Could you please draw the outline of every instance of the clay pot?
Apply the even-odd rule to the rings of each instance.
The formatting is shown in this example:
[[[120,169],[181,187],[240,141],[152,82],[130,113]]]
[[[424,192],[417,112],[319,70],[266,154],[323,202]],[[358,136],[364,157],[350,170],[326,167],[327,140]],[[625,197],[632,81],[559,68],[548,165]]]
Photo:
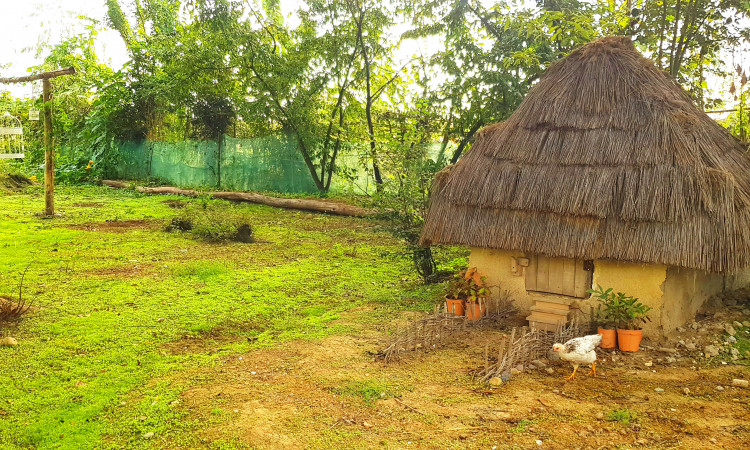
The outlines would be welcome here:
[[[481,319],[485,315],[486,311],[486,306],[484,302],[478,303],[466,302],[466,316],[468,320],[475,321]]]
[[[598,328],[597,334],[602,335],[602,340],[599,348],[607,349],[611,349],[616,347],[617,343],[617,331],[614,329],[610,329]]]
[[[637,352],[639,349],[640,343],[642,339],[642,330],[637,330],[617,329],[618,346],[621,351],[633,352]]]
[[[463,316],[465,313],[465,305],[464,300],[460,299],[454,299],[446,297],[446,310],[449,314],[453,314],[457,316]]]

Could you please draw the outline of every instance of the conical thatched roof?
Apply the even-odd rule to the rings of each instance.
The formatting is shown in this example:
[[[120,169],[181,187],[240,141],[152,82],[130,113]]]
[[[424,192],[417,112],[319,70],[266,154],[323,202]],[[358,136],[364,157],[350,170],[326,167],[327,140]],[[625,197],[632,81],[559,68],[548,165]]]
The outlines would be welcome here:
[[[687,92],[636,51],[630,39],[623,37],[611,37],[589,43],[552,66],[507,121],[484,128],[472,148],[455,166],[439,174],[433,187],[431,205],[421,243],[441,243],[513,250],[584,259],[608,259],[679,266],[718,272],[732,272],[750,265],[750,160],[743,145],[692,104]]]

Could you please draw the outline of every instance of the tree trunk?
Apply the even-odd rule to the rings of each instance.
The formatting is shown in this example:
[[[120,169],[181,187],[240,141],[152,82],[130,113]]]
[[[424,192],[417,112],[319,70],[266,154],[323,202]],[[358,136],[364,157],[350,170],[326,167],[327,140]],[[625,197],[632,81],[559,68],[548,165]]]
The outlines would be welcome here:
[[[233,201],[255,203],[281,208],[313,211],[345,216],[363,217],[374,215],[378,211],[345,204],[319,200],[278,198],[255,193],[239,192],[201,192],[173,187],[148,187],[136,186],[136,190],[141,193],[179,195],[190,197],[197,197],[208,194],[215,198]],[[131,188],[131,183],[124,181],[102,180],[102,184],[114,188]]]

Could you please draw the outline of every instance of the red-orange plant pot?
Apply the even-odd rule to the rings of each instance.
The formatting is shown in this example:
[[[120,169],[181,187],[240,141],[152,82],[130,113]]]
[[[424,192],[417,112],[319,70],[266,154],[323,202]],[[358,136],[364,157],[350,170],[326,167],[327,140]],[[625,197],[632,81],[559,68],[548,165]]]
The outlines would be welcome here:
[[[604,349],[611,349],[616,347],[617,343],[617,331],[614,329],[610,329],[598,328],[598,334],[602,335],[602,339],[600,347]]]
[[[464,300],[460,299],[454,299],[446,297],[446,310],[449,314],[453,314],[457,316],[464,316],[465,312],[465,305]]]
[[[486,307],[484,303],[466,302],[466,315],[467,319],[472,321],[476,321],[480,319],[485,315],[486,311]]]
[[[621,329],[617,329],[618,346],[621,351],[633,352],[637,352],[639,348],[642,338],[642,330],[633,330]]]

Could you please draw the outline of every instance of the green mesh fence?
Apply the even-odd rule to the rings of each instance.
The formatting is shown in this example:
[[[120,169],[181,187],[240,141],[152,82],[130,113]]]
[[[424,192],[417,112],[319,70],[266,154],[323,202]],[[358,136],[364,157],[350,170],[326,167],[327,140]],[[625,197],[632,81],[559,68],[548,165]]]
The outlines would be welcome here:
[[[177,143],[144,141],[139,143],[127,142],[119,144],[117,151],[117,163],[112,172],[117,178],[140,180],[156,178],[177,186],[188,187],[201,186],[234,191],[271,191],[289,193],[316,193],[317,189],[308,169],[298,150],[296,141],[290,136],[279,135],[247,139],[225,137],[221,146],[211,141],[186,141]],[[337,173],[332,179],[330,191],[335,193],[348,192],[359,194],[372,193],[375,189],[374,182],[369,174],[362,169],[366,160],[366,148],[352,144],[343,145],[337,159]],[[440,149],[440,144],[430,146],[428,153],[433,157],[437,157]]]

